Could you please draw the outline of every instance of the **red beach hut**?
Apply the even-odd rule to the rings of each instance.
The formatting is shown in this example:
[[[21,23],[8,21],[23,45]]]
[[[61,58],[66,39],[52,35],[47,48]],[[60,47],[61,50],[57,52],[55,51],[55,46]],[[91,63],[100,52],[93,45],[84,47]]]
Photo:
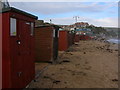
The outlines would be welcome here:
[[[69,47],[68,34],[70,33],[68,31],[62,30],[63,31],[59,31],[59,51],[66,51]]]
[[[35,60],[37,61],[52,62],[56,60],[57,60],[58,52],[58,30],[57,26],[48,25],[45,25],[41,26],[37,26],[35,29]]]
[[[36,18],[37,20],[37,17],[35,16],[20,10],[12,7],[7,7],[9,8],[4,8],[0,14],[1,16],[2,14],[2,88],[25,88],[34,78],[35,74],[34,57],[34,34],[33,36],[34,22]]]
[[[68,36],[68,40],[69,46],[72,46],[74,43],[75,34],[71,32],[69,32]]]
[[[74,42],[79,42],[80,38],[78,34],[76,34],[74,40]]]

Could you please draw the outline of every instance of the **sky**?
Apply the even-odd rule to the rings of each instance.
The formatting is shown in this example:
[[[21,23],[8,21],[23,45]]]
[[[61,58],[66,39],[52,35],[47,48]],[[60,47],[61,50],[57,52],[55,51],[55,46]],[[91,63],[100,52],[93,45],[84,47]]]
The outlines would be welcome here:
[[[78,22],[87,22],[96,26],[109,27],[118,27],[118,2],[117,2],[114,0],[111,2],[10,2],[10,6],[15,7],[24,11],[26,11],[34,15],[38,16],[39,21],[40,20],[44,20],[46,22],[50,22],[50,18],[52,21],[52,23],[56,24],[65,25],[70,25],[75,23],[75,18],[72,17],[77,16],[78,16]]]

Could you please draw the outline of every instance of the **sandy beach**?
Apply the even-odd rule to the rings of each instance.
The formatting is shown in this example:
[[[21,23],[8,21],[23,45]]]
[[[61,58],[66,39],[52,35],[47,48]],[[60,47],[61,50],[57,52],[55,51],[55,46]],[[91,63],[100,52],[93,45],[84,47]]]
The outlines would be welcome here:
[[[68,51],[64,52],[59,52],[59,62],[56,64],[49,64],[45,70],[40,75],[36,80],[36,82],[32,82],[29,86],[29,88],[118,88],[118,50],[115,48],[113,47],[116,47],[116,44],[109,44],[102,42],[98,41],[94,41],[90,40],[92,41],[81,41],[78,43],[77,43],[70,47]],[[38,72],[39,71],[38,69],[40,68],[37,68]]]

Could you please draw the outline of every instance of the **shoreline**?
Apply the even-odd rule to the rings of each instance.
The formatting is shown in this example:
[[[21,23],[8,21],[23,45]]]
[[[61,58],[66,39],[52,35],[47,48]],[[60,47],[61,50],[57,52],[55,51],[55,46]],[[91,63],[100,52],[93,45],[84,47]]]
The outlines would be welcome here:
[[[108,41],[107,39],[99,38],[94,40],[97,41],[107,44],[105,46],[106,48],[105,49],[109,50],[118,51],[118,47],[120,43],[116,43]],[[110,40],[110,39],[109,38],[109,40]]]

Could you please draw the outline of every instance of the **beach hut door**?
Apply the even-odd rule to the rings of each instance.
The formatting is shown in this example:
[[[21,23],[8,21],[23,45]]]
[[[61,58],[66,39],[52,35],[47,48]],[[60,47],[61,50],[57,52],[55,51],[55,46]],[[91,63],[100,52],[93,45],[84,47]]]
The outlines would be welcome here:
[[[28,72],[31,72],[30,68],[31,68],[30,66],[32,61],[31,61],[30,57],[31,55],[30,40],[31,42],[30,35],[31,37],[30,29],[31,27],[30,22],[27,22],[22,20],[18,20],[14,18],[11,18],[10,21],[10,28],[11,26],[10,30],[11,28],[10,33],[10,38],[11,42],[10,40],[11,46],[10,44],[11,48],[11,51],[10,49],[11,53],[12,65],[11,64],[12,68],[12,87],[17,88],[21,88],[26,86],[26,82],[27,84],[30,80],[29,76],[27,75],[31,73]]]

